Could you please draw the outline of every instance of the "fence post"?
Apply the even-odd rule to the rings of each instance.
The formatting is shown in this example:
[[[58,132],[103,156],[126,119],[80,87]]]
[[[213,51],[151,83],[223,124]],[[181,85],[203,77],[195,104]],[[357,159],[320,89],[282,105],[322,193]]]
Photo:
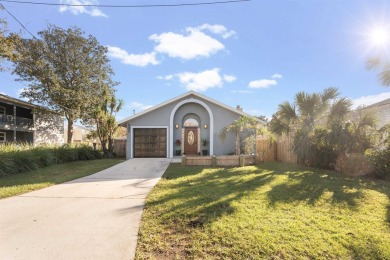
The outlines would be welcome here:
[[[245,165],[245,159],[244,155],[240,154],[242,155],[239,155],[239,163],[240,167],[246,166]]]
[[[183,154],[181,158],[181,164],[182,166],[186,166],[186,156]]]
[[[214,154],[211,159],[211,166],[213,166],[213,167],[217,166],[217,158]]]
[[[256,154],[255,157],[255,165],[260,165],[262,161],[261,158],[262,157],[258,154]]]

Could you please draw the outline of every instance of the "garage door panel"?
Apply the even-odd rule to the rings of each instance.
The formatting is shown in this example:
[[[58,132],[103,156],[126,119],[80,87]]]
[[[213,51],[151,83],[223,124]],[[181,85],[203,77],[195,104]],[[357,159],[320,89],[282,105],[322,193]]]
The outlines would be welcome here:
[[[166,136],[167,132],[167,128],[135,128],[134,131],[134,157],[166,157],[167,155],[166,151],[167,145],[167,138]]]

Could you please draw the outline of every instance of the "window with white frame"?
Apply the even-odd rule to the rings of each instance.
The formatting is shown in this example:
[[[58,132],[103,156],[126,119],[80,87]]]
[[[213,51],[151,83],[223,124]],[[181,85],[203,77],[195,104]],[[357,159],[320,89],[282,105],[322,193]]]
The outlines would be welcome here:
[[[4,132],[0,132],[0,143],[5,143],[6,141],[6,133]]]
[[[3,115],[1,114],[5,115],[6,113],[6,108],[4,106],[0,106],[0,115]]]

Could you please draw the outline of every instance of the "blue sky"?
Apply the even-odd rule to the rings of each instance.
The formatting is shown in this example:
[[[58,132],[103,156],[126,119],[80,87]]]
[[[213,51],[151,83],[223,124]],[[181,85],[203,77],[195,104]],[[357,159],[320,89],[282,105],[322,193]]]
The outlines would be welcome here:
[[[253,0],[249,2],[200,6],[140,8],[106,8],[45,6],[0,2],[35,35],[50,23],[65,28],[77,26],[87,33],[95,36],[101,44],[108,47],[111,64],[115,72],[114,80],[121,82],[117,87],[117,96],[125,100],[125,108],[117,115],[118,119],[129,116],[134,109],[138,112],[188,91],[194,90],[233,107],[240,104],[249,114],[271,116],[282,101],[292,101],[297,91],[318,92],[328,87],[338,87],[343,96],[351,98],[356,105],[373,103],[390,97],[390,88],[381,87],[376,71],[365,70],[365,59],[381,50],[383,46],[373,45],[368,36],[378,26],[390,31],[390,1],[328,0],[307,0],[303,1],[283,0]],[[134,5],[168,3],[189,3],[206,2],[198,0],[141,0],[127,1],[63,0],[62,3],[130,4]],[[0,92],[17,98],[25,83],[15,82],[14,77],[4,71],[0,76]],[[11,31],[21,31],[21,26],[3,10],[0,15],[7,20]],[[24,37],[31,37],[25,32]]]

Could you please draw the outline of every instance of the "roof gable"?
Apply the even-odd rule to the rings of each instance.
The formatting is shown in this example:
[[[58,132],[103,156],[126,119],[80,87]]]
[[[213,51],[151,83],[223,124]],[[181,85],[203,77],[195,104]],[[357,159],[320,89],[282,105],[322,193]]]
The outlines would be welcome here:
[[[175,102],[181,99],[193,96],[194,97],[207,101],[213,104],[235,113],[242,116],[253,117],[253,116],[237,109],[235,109],[225,104],[198,93],[194,91],[190,91],[183,94],[154,106],[145,110],[141,112],[125,118],[119,121],[117,124],[122,125],[129,121],[154,111],[160,108]],[[261,123],[265,123],[261,120],[256,118],[257,121]]]
[[[390,98],[388,99],[386,99],[376,103],[370,105],[366,107],[363,107],[363,109],[365,108],[369,108],[382,106],[388,104],[390,104]]]

